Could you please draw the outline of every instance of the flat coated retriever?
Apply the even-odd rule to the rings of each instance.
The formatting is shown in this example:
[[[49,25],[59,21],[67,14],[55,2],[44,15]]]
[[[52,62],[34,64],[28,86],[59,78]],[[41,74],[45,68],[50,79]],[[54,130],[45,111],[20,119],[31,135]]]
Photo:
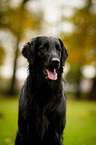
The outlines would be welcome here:
[[[25,83],[21,90],[19,102],[18,126],[17,137],[16,135],[15,145],[51,145],[49,144],[56,145],[62,145],[63,143],[63,131],[65,127],[66,119],[66,99],[64,91],[64,82],[62,78],[63,66],[64,68],[65,61],[68,55],[63,43],[60,39],[52,37],[49,37],[44,36],[40,37],[37,37],[32,39],[32,41],[27,43],[24,47],[22,51],[23,56],[28,59],[29,65],[29,74]]]

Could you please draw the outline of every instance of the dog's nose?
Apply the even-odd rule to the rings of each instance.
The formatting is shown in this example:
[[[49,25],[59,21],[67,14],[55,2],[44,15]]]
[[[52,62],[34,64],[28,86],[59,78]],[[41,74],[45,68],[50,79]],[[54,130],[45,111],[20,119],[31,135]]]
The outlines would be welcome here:
[[[58,69],[60,62],[61,61],[57,58],[52,58],[51,61],[52,66],[57,69]]]

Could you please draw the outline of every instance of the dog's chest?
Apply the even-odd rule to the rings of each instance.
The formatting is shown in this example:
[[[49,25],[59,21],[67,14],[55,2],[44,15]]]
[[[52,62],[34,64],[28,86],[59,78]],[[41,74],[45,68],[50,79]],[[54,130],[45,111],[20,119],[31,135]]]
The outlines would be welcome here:
[[[50,106],[47,106],[42,108],[38,105],[35,104],[35,102],[32,108],[32,111],[34,108],[34,110],[31,115],[31,120],[33,120],[29,123],[31,123],[31,127],[29,128],[33,127],[31,128],[35,131],[33,131],[36,135],[37,137],[38,135],[39,139],[43,141],[45,135],[48,134],[49,130],[50,130],[51,122],[53,119],[49,116],[54,116],[54,113],[50,112],[49,114],[47,108],[48,110]],[[52,119],[51,121],[50,120],[51,119]]]
[[[50,124],[46,115],[43,114],[37,118],[36,129],[37,127],[36,131],[37,129],[37,133],[40,139],[43,140],[45,133],[49,131],[48,130]]]

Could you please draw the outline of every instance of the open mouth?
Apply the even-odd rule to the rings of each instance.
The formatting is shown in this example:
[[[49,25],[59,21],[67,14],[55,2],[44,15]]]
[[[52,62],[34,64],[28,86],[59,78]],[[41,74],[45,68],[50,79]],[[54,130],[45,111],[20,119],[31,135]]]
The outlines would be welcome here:
[[[60,68],[60,60],[57,58],[53,58],[50,60],[50,64],[49,65],[45,65],[47,66],[43,68],[43,72],[47,79],[53,80],[57,80],[58,75],[58,71]]]
[[[53,71],[48,70],[50,69],[45,69],[46,73],[45,71],[44,73],[47,77],[48,78],[51,80],[57,80],[57,73],[55,67]]]

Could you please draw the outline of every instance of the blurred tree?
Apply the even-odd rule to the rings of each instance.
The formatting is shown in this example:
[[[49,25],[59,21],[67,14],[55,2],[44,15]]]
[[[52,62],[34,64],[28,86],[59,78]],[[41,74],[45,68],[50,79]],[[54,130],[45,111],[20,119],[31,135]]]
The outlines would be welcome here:
[[[25,3],[29,1],[27,0],[20,1],[17,5],[14,5],[14,1],[8,0],[0,0],[0,28],[8,28],[14,35],[17,41],[16,42],[16,48],[14,48],[14,57],[13,70],[13,74],[10,87],[9,94],[11,95],[16,94],[16,77],[15,77],[17,66],[17,60],[19,53],[19,44],[24,37],[25,39],[24,33],[26,29],[31,28],[34,30],[35,28],[38,32],[41,28],[41,22],[43,19],[42,11],[38,10],[38,15],[36,15],[32,12],[31,12],[27,9],[26,9],[25,5],[27,4]]]
[[[5,56],[5,52],[2,45],[0,43],[0,66],[3,65],[4,57]]]
[[[82,65],[91,64],[93,64],[92,63],[96,65],[95,63],[96,55],[96,12],[95,7],[96,9],[96,4],[94,0],[87,0],[84,7],[80,9],[75,9],[75,13],[74,14],[72,18],[71,16],[70,22],[74,24],[74,27],[73,31],[70,35],[64,36],[64,38],[63,39],[67,46],[69,50],[69,55],[70,59],[68,60],[71,66],[71,68],[68,74],[67,75],[67,80],[71,83],[76,83],[77,85],[77,90],[76,95],[78,99],[81,95],[80,83],[81,81],[81,70],[80,70]],[[96,95],[95,93],[94,98],[93,96],[89,96],[93,98],[96,99]],[[91,90],[94,92],[94,89]],[[96,85],[96,84],[96,83],[92,83],[94,84]],[[92,88],[96,88],[96,86],[95,87]],[[95,77],[94,80],[95,82]],[[93,94],[92,91],[91,93]]]
[[[89,98],[92,100],[96,100],[96,76],[93,80],[93,86],[91,92],[89,94]]]

